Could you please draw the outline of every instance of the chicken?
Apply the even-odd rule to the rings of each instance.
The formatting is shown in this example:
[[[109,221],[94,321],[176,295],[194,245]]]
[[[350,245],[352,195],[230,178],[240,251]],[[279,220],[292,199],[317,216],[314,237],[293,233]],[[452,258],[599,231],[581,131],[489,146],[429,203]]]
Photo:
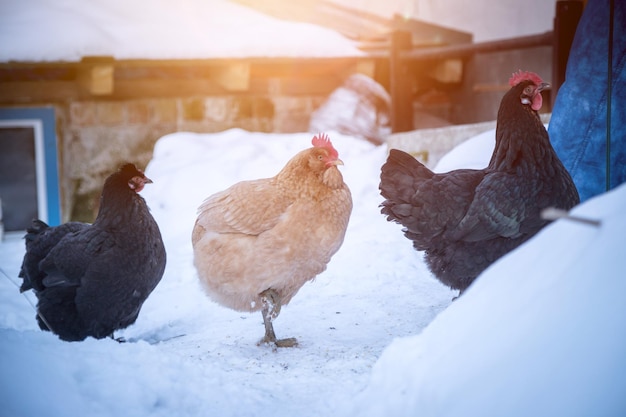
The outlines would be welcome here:
[[[489,265],[533,236],[548,223],[540,217],[541,210],[550,207],[568,210],[580,202],[578,193],[571,178],[551,146],[547,132],[537,113],[542,104],[541,92],[547,85],[535,73],[518,71],[508,80],[511,88],[503,97],[498,111],[495,148],[488,166],[481,170],[463,169],[435,174],[407,153],[392,149],[381,171],[380,191],[384,199],[381,211],[388,219],[404,226],[404,233],[416,250],[425,252],[425,260],[433,274],[444,284],[462,293]]]
[[[200,280],[209,297],[220,304],[238,311],[252,312],[261,310],[265,328],[265,336],[259,343],[273,344],[279,347],[290,347],[298,345],[295,338],[276,340],[272,322],[303,285],[325,270],[329,261],[342,245],[352,208],[351,194],[337,166],[343,164],[327,135],[317,135],[311,140],[314,147],[298,152],[275,177],[240,182],[207,198],[198,209],[198,215],[192,234],[195,266]]]
[[[93,224],[70,222],[53,228],[39,220],[34,220],[25,237],[26,249],[20,273],[23,280],[20,291],[33,290],[37,298],[37,320],[41,329],[52,331],[65,341],[80,341],[90,336],[98,339],[113,335],[114,331],[128,327],[136,321],[143,303],[161,280],[166,265],[166,253],[158,226],[151,215],[144,199],[138,194],[146,184],[153,182],[132,164],[126,164],[106,179],[100,199],[99,213]]]

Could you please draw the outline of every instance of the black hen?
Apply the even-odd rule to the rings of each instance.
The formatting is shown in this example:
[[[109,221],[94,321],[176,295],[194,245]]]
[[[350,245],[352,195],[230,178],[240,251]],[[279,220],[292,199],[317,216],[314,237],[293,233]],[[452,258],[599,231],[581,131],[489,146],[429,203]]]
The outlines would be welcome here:
[[[24,279],[20,291],[32,289],[38,298],[37,317],[40,328],[51,331],[66,341],[80,341],[89,336],[96,338],[112,337],[114,330],[122,329],[134,323],[144,302],[159,282],[163,274],[166,262],[166,254],[159,229],[149,210],[145,201],[138,193],[144,185],[153,182],[132,164],[126,164],[106,179],[101,196],[99,212],[94,224],[72,222],[51,228],[42,221],[34,220],[26,235],[26,252],[19,275]]]
[[[511,88],[502,99],[497,117],[496,144],[488,167],[480,170],[462,169],[440,174],[435,174],[407,153],[392,149],[381,173],[380,192],[385,199],[381,211],[388,220],[403,224],[406,237],[413,241],[414,249],[425,252],[425,259],[434,275],[443,283],[462,293],[482,271],[499,258],[535,235],[547,222],[540,217],[541,210],[550,206],[568,210],[579,202],[578,193],[571,178],[551,146],[548,135],[537,113],[542,104],[541,91],[547,86],[536,74],[521,71],[512,75],[510,82]]]

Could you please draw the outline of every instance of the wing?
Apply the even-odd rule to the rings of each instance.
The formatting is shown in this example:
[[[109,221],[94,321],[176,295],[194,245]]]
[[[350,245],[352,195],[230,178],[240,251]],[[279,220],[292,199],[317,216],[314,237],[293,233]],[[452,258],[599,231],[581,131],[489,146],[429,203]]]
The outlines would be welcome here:
[[[59,242],[41,262],[40,269],[47,275],[43,280],[44,287],[63,286],[79,286],[89,267],[93,262],[97,260],[98,256],[110,250],[114,246],[115,242],[114,237],[107,231],[91,227],[78,233],[68,235]]]
[[[386,162],[381,169],[381,180],[380,187],[381,193],[386,199],[381,205],[381,213],[387,216],[388,220],[394,221],[404,226],[407,237],[414,241],[418,248],[428,247],[432,238],[440,235],[448,230],[454,229],[466,214],[474,197],[475,189],[485,176],[485,170],[457,170],[442,174],[435,174],[409,154],[392,148]]]
[[[534,211],[538,211],[533,203],[536,192],[529,184],[521,182],[519,176],[495,171],[488,174],[476,189],[476,194],[466,214],[460,222],[457,228],[449,233],[448,237],[457,240],[462,240],[470,242],[475,241],[487,240],[499,237],[516,238],[528,231],[536,231],[544,223]]]
[[[206,231],[221,233],[239,233],[253,235],[258,235],[276,225],[293,200],[274,186],[271,179],[262,179],[251,181],[246,181],[235,184],[226,190],[215,194],[206,199],[198,209],[199,214],[195,226],[200,226]]]
[[[409,202],[410,208],[405,219],[402,223],[409,231],[427,240],[435,236],[440,235],[456,228],[459,223],[465,216],[474,198],[476,187],[484,177],[484,171],[464,169],[444,174],[436,174],[431,179],[423,181],[417,188]]]

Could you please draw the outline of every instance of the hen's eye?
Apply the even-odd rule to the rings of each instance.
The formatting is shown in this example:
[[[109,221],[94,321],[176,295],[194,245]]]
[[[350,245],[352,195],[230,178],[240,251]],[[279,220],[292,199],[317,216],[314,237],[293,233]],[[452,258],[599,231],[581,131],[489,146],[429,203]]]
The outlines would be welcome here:
[[[533,91],[532,87],[530,86],[528,86],[524,89],[524,93],[528,95],[531,95]]]
[[[321,161],[323,159],[322,155],[318,155],[317,159]]]

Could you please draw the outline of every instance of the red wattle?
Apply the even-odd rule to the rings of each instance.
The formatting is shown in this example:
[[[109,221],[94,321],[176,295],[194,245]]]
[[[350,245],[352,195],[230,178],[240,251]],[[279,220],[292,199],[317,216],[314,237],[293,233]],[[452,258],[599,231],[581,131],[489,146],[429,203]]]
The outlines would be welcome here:
[[[539,93],[533,97],[531,107],[533,110],[538,111],[541,109],[542,105],[542,95]]]

